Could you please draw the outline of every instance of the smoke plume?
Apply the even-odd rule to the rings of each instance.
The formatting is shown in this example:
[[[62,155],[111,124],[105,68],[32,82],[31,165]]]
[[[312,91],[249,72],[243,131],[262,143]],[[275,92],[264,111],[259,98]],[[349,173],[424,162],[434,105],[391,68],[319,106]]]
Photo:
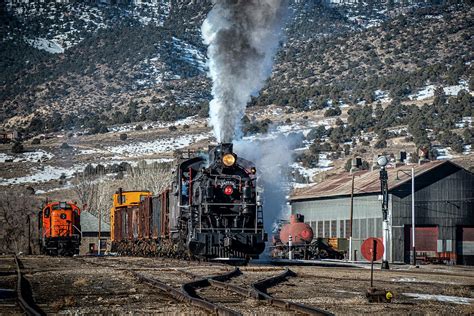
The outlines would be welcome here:
[[[250,141],[242,140],[234,143],[234,151],[240,156],[254,162],[257,167],[258,187],[263,189],[262,195],[263,201],[264,224],[266,232],[271,233],[273,226],[278,219],[286,219],[290,217],[286,205],[286,199],[290,192],[289,165],[293,162],[293,158],[292,154],[295,148],[300,145],[303,137],[301,134],[290,134],[286,136],[281,134],[273,138]]]
[[[273,59],[277,49],[288,6],[288,0],[214,0],[214,5],[203,24],[202,31],[204,43],[208,45],[209,69],[213,84],[212,91],[213,99],[210,103],[210,119],[218,142],[231,142],[239,131],[240,121],[244,114],[246,106],[252,96],[260,90],[271,71]]]

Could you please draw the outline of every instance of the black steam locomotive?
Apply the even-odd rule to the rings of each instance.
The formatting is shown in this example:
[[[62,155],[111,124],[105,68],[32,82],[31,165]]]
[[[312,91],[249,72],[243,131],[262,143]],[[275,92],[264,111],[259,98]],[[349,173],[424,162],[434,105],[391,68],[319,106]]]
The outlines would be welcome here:
[[[148,192],[126,192],[120,191],[114,195],[114,206],[111,211],[112,239],[116,251],[129,254],[150,255],[182,255],[185,251],[189,256],[201,258],[228,258],[239,259],[257,258],[264,250],[267,236],[264,231],[262,207],[257,194],[256,177],[256,169],[253,163],[238,156],[233,152],[233,145],[229,143],[210,147],[207,157],[198,155],[179,162],[176,169],[176,178],[168,189],[155,196]]]

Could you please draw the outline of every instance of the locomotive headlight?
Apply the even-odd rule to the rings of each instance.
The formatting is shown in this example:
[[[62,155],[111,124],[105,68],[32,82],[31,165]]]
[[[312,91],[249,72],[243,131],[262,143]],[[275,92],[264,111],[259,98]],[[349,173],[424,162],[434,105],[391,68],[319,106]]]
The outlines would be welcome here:
[[[228,167],[230,167],[234,165],[236,161],[236,157],[232,154],[228,153],[230,154],[225,154],[222,159],[223,164]]]
[[[255,167],[252,167],[250,171],[251,171],[252,174],[256,174],[257,171]]]
[[[232,195],[233,191],[233,187],[229,185],[225,187],[224,190],[224,194],[228,195]]]

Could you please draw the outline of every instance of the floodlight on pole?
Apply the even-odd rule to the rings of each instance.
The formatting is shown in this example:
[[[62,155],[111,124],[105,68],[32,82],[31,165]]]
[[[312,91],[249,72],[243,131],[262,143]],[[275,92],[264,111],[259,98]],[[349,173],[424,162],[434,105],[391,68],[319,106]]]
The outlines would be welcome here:
[[[380,172],[381,190],[382,198],[383,232],[383,242],[384,250],[382,262],[382,269],[389,269],[387,257],[388,231],[388,201],[389,197],[388,192],[388,176],[387,172],[385,168],[389,162],[386,156],[382,155],[382,156],[378,157],[377,162],[381,168]]]

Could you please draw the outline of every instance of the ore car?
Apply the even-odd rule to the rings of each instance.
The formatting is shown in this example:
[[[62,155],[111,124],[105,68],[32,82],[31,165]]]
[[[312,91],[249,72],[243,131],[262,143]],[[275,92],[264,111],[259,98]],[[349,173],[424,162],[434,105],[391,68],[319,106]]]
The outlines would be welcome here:
[[[52,202],[45,205],[43,209],[39,212],[38,217],[40,240],[39,239],[41,253],[50,255],[71,256],[75,254],[79,254],[79,249],[81,241],[80,210],[73,202]]]
[[[139,192],[126,192],[119,190],[114,196],[114,204],[111,212],[112,234],[112,250],[125,254],[178,256],[183,257],[238,259],[257,258],[264,250],[267,236],[264,231],[262,207],[257,192],[256,168],[253,163],[234,154],[232,144],[220,144],[210,148],[207,155],[196,155],[180,161],[176,167],[174,181],[158,195],[154,195],[147,191]]]

